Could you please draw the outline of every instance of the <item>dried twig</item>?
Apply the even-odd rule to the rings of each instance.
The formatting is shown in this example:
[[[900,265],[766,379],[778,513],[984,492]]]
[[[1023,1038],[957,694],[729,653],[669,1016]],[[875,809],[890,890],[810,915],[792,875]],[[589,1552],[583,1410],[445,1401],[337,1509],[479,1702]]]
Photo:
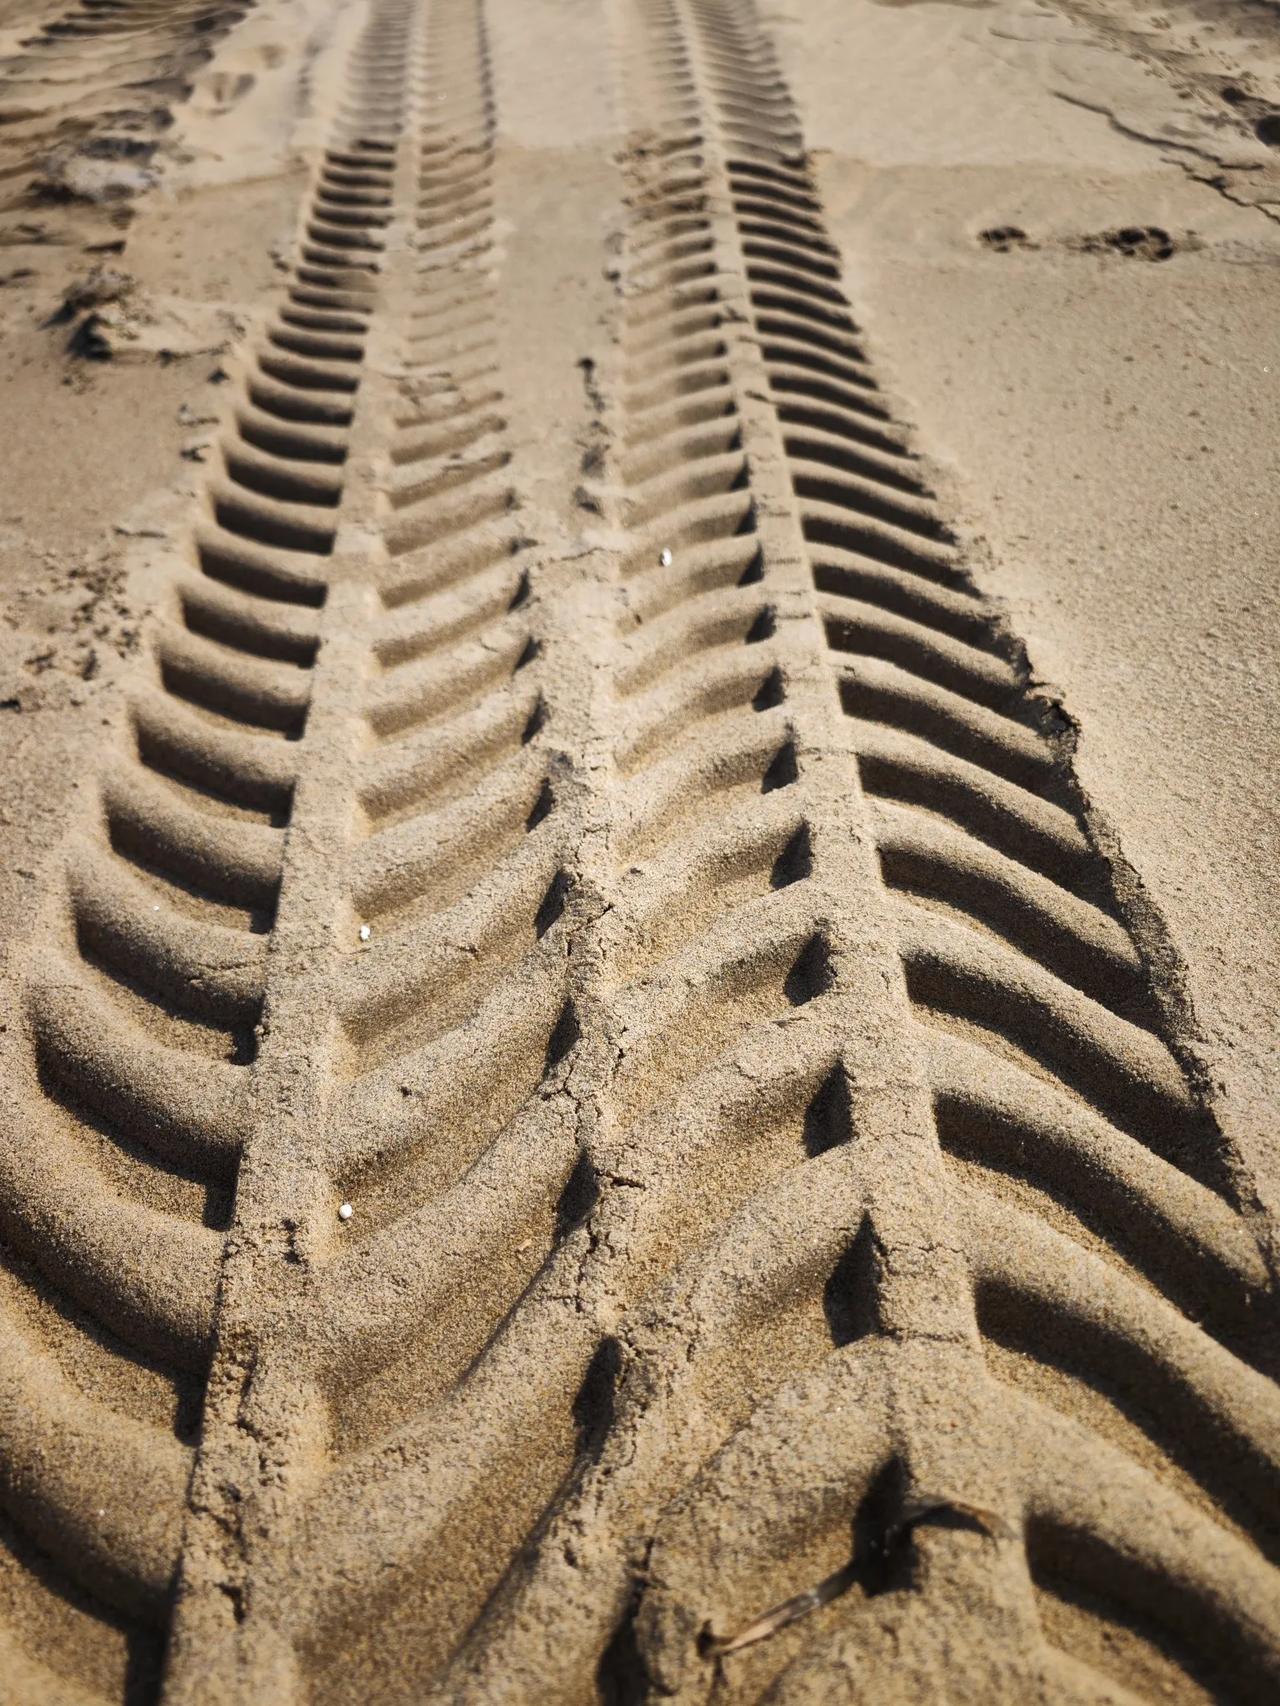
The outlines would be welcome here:
[[[759,1617],[735,1635],[725,1639],[710,1639],[705,1650],[708,1656],[719,1658],[740,1650],[767,1638],[786,1626],[843,1594],[856,1579],[857,1567],[851,1562],[840,1570],[827,1577],[814,1588],[791,1598]]]
[[[704,1655],[717,1660],[766,1639],[802,1617],[840,1597],[853,1585],[861,1571],[861,1563],[855,1559],[824,1579],[814,1588],[792,1597],[758,1617],[732,1637],[706,1639],[703,1646]],[[1008,1522],[993,1511],[947,1496],[919,1495],[905,1505],[900,1521],[887,1532],[882,1545],[885,1551],[920,1524],[939,1519],[960,1519],[958,1525],[977,1529],[992,1539],[1009,1538],[1013,1532]]]

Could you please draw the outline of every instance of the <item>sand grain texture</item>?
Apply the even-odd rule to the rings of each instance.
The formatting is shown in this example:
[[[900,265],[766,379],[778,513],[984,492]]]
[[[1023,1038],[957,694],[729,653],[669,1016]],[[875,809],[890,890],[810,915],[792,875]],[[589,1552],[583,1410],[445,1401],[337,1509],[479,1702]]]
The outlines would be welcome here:
[[[173,134],[113,240],[114,306],[76,300],[105,351],[38,319],[36,302],[100,242],[97,205],[65,208],[65,265],[23,280],[1,340],[15,390],[69,425],[61,462],[38,428],[26,458],[45,552],[89,598],[39,587],[17,522],[5,562],[14,745],[0,793],[7,825],[0,1219],[0,1698],[23,1702],[976,1701],[1274,1700],[1280,1681],[1273,1112],[1259,1022],[1219,998],[1163,888],[1214,863],[1214,820],[1144,868],[1155,812],[1123,800],[1154,736],[1114,732],[1090,583],[1055,624],[993,512],[993,467],[1049,535],[1064,505],[1040,457],[1021,462],[980,404],[946,407],[967,358],[911,342],[910,319],[972,347],[987,267],[1053,246],[1010,216],[955,234],[999,181],[1090,213],[1148,144],[1061,93],[1062,64],[1001,12],[863,6],[776,20],[746,0],[409,0],[136,15],[125,2],[39,28],[85,86],[64,101],[91,144],[127,83],[116,35],[146,35]],[[1049,275],[1087,397],[1095,304],[1061,285],[1070,267],[1167,265],[1154,218],[1057,236]],[[1162,161],[1157,192],[1222,207],[1255,275],[1274,259],[1252,132],[1217,186]],[[1101,106],[1131,113],[1151,19],[1072,0],[1062,39],[1119,67]],[[864,155],[844,100],[894,101],[872,63],[910,59],[944,13],[932,118],[876,120]],[[138,454],[44,502],[105,420]],[[990,79],[1015,114],[997,138],[951,144]],[[1192,591],[1134,626],[1152,650],[1198,611]],[[1120,552],[1111,596],[1128,610],[1149,583],[1141,552]],[[921,423],[885,382],[863,325],[863,295]],[[1261,818],[1269,755],[1228,742]],[[1085,465],[1083,420],[1056,416],[1064,471]],[[1223,671],[1203,654],[1192,704],[1222,703]],[[1073,186],[1060,149],[1098,122]],[[28,137],[70,122],[46,93]],[[960,278],[948,315],[928,269]],[[1264,581],[1261,531],[1241,578]],[[1114,526],[1143,501],[1113,489]]]

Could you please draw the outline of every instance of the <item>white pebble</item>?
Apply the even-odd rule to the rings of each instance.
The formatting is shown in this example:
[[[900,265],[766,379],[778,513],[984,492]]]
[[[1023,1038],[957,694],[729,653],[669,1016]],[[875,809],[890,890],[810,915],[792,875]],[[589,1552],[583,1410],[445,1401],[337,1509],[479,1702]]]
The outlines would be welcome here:
[[[660,554],[660,566],[667,567],[671,566],[673,559],[673,554],[669,548],[663,548]]]
[[[353,1217],[354,1211],[352,1206],[349,1202],[345,1202],[340,1205],[338,1212],[339,1217],[343,1222],[348,1221]]]
[[[362,924],[359,929],[359,939],[362,941],[368,941],[371,936],[371,927],[367,924]]]

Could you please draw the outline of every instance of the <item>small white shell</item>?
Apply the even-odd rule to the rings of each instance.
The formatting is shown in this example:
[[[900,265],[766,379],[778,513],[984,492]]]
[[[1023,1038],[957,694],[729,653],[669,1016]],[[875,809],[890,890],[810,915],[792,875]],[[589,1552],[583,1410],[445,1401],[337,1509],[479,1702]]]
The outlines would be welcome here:
[[[669,548],[663,548],[660,553],[659,561],[661,566],[665,568],[671,566],[673,559],[673,554]]]
[[[367,942],[371,936],[371,926],[367,924],[362,924],[359,928],[359,939],[363,942]]]
[[[353,1216],[354,1212],[353,1206],[348,1202],[343,1202],[338,1209],[338,1215],[341,1220],[345,1222],[350,1220]]]

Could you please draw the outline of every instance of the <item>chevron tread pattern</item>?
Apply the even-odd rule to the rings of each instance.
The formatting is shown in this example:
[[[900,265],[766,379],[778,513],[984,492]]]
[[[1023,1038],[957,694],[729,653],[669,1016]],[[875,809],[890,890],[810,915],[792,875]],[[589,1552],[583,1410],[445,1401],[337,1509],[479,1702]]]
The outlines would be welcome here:
[[[590,411],[577,490],[549,496],[529,434],[531,372],[510,361],[523,292],[508,252],[519,167],[503,146],[501,52],[487,0],[372,0],[272,313],[233,361],[217,454],[131,691],[129,725],[52,865],[4,1041],[9,1140],[0,1153],[0,1640],[23,1699],[82,1701],[827,1701],[851,1696],[1010,1700],[1273,1699],[1280,1679],[1274,1259],[1243,1162],[1223,1136],[1075,780],[1069,726],[1035,686],[1023,646],[981,591],[853,315],[790,93],[752,0],[610,0],[613,69],[630,130],[606,211],[622,221],[604,360],[580,359]]]

